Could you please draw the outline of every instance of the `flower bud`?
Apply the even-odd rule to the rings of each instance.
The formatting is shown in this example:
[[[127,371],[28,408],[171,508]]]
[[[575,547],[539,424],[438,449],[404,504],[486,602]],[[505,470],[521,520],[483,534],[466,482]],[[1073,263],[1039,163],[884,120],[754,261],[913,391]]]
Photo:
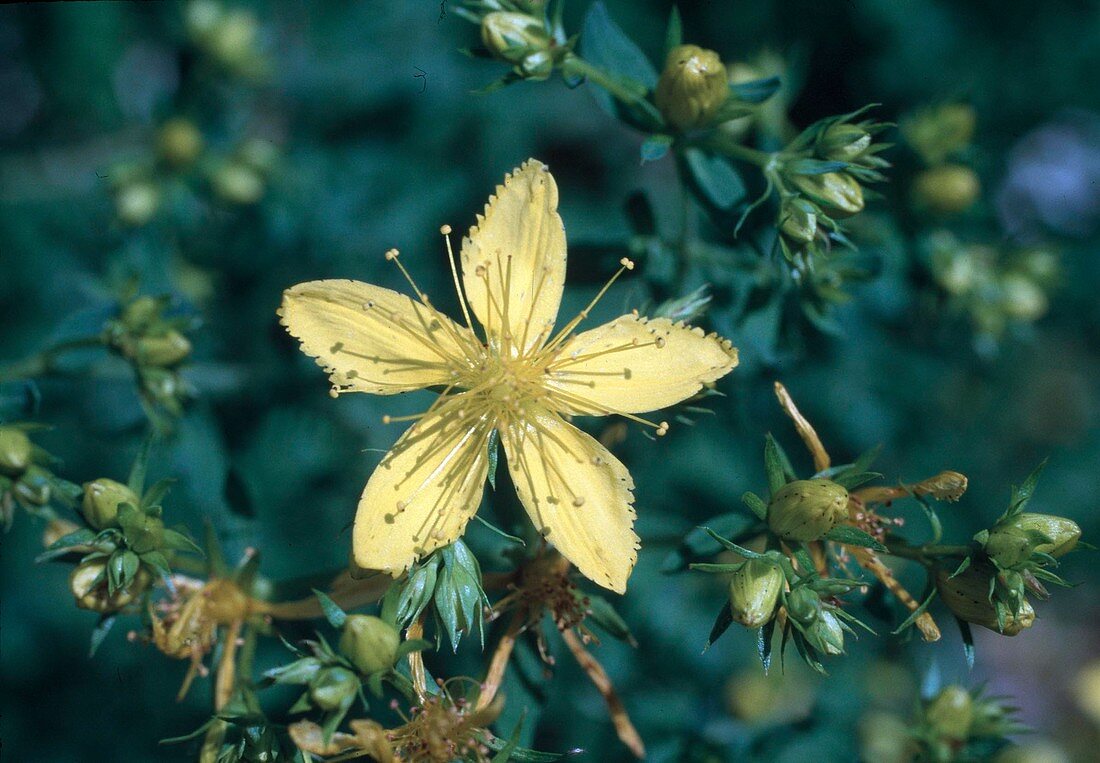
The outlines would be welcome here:
[[[686,130],[706,125],[729,96],[728,78],[726,69],[717,53],[692,45],[680,45],[670,51],[656,88],[655,104],[669,124],[680,130]]]
[[[258,25],[255,16],[250,12],[241,10],[224,13],[213,25],[204,41],[210,53],[223,64],[230,67],[246,66],[254,53],[254,46],[258,31]]]
[[[11,476],[20,476],[27,468],[31,464],[33,449],[32,443],[26,433],[20,429],[8,426],[0,426],[0,473]]]
[[[808,625],[814,621],[822,610],[822,606],[819,595],[811,589],[805,586],[801,586],[792,591],[786,598],[786,606],[789,617],[803,625]]]
[[[138,554],[142,554],[162,548],[164,525],[163,520],[158,517],[137,510],[140,515],[134,523],[129,524],[124,521],[124,533],[131,550]]]
[[[844,487],[828,479],[797,480],[787,484],[773,495],[768,507],[767,519],[772,532],[786,540],[809,542],[819,539],[848,517],[848,492]]]
[[[133,300],[126,305],[121,314],[120,319],[125,328],[134,333],[141,333],[159,319],[163,308],[162,300],[149,296],[142,296]]]
[[[128,503],[136,508],[140,505],[139,497],[127,486],[112,479],[102,478],[84,484],[84,492],[82,506],[82,512],[85,519],[94,529],[101,530],[117,525],[117,516],[120,504]]]
[[[160,204],[160,193],[158,189],[153,183],[146,181],[139,181],[124,185],[118,191],[115,199],[116,205],[116,213],[120,221],[127,225],[137,227],[145,224],[156,214]]]
[[[751,559],[734,572],[729,585],[730,609],[734,620],[749,628],[758,628],[770,621],[775,613],[779,596],[785,582],[785,577],[781,569],[774,563],[761,559]]]
[[[400,643],[400,635],[394,627],[377,617],[365,615],[348,615],[339,642],[339,649],[362,673],[367,675],[391,668],[396,660],[397,650]]]
[[[162,160],[172,167],[180,168],[188,166],[196,160],[203,150],[203,138],[200,132],[193,122],[184,118],[175,118],[166,122],[160,129],[157,139],[157,147],[158,153]]]
[[[800,247],[813,242],[817,231],[817,208],[811,203],[804,199],[796,197],[792,197],[784,200],[780,214],[780,231],[792,243]]]
[[[360,685],[358,677],[350,670],[340,667],[327,667],[320,670],[310,683],[310,699],[316,706],[325,711],[332,711],[350,705],[359,689]]]
[[[212,176],[211,182],[216,193],[224,200],[236,204],[247,205],[255,203],[263,196],[265,188],[262,177],[251,167],[241,162],[235,161],[230,161],[219,167]]]
[[[139,567],[138,572],[127,588],[116,590],[113,595],[109,594],[105,559],[100,558],[81,562],[70,575],[70,589],[76,600],[76,605],[80,608],[100,613],[109,613],[116,612],[134,601],[149,585],[153,581],[150,575],[143,567]]]
[[[817,618],[805,628],[804,635],[807,641],[817,650],[827,655],[834,656],[842,654],[844,645],[844,631],[838,616],[828,608],[823,606]]]
[[[987,563],[975,563],[955,577],[951,577],[952,570],[942,567],[936,569],[936,585],[939,593],[946,606],[958,617],[964,621],[990,629],[1008,636],[1014,636],[1033,625],[1035,617],[1034,610],[1026,598],[1021,598],[1017,614],[1013,615],[1010,610],[1005,613],[1003,629],[999,626],[996,606],[989,597],[997,570]]]
[[[960,685],[948,685],[925,707],[925,719],[939,737],[959,741],[964,740],[968,737],[973,718],[973,701],[969,692]]]
[[[170,329],[162,334],[142,336],[137,340],[135,358],[140,365],[166,368],[174,366],[184,360],[191,353],[191,342],[182,334],[174,329]]]
[[[1001,278],[1002,304],[1006,314],[1015,319],[1026,321],[1034,321],[1041,317],[1048,310],[1048,299],[1042,288],[1027,276],[1021,273],[1009,273]]]
[[[500,11],[494,11],[483,17],[481,24],[481,39],[486,48],[497,58],[513,64],[521,64],[530,55],[541,52],[547,52],[552,42],[543,25],[538,19],[523,13]]]
[[[826,160],[852,162],[861,156],[871,146],[872,138],[867,131],[856,125],[844,123],[839,123],[832,125],[819,135],[816,141],[816,152],[819,157]]]
[[[997,524],[991,529],[983,545],[990,558],[1002,568],[1008,568],[1028,560],[1034,552],[1045,553],[1057,558],[1076,548],[1082,529],[1074,522],[1064,517],[1034,513],[1020,513]]]
[[[834,217],[848,217],[858,213],[864,208],[864,200],[861,186],[855,178],[845,172],[830,172],[816,175],[790,175],[789,180],[808,198],[822,207]]]
[[[971,168],[961,165],[949,164],[924,170],[917,175],[913,184],[912,194],[917,205],[945,215],[956,214],[969,208],[979,197],[981,188],[978,176]]]

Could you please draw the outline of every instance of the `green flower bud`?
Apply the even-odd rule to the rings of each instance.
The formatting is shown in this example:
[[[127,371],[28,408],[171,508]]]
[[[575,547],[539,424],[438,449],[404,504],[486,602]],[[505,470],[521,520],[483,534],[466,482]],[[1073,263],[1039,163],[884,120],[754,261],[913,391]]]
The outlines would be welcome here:
[[[484,16],[481,23],[481,38],[484,45],[493,55],[502,60],[514,64],[520,64],[533,54],[548,51],[553,43],[541,21],[527,14],[514,12],[496,11]]]
[[[139,337],[136,344],[136,360],[140,365],[168,368],[176,365],[185,359],[191,353],[191,342],[183,335],[174,329],[170,329],[164,333]]]
[[[131,550],[140,555],[152,551],[160,549],[163,544],[163,539],[164,524],[162,518],[146,513],[138,508],[131,512],[126,512],[119,517],[119,523],[122,527],[124,535]]]
[[[258,30],[256,18],[252,13],[242,10],[236,10],[224,14],[213,24],[204,41],[210,53],[224,64],[231,67],[247,65],[254,54],[254,45]]]
[[[787,484],[773,495],[768,507],[767,519],[772,532],[786,540],[809,542],[819,539],[848,517],[848,492],[844,487],[828,479],[797,480]]]
[[[816,141],[816,152],[819,157],[826,160],[852,162],[861,156],[871,146],[872,138],[867,131],[853,124],[839,123],[831,126],[819,135]]]
[[[263,196],[265,189],[262,177],[251,167],[242,162],[230,161],[220,166],[213,174],[211,182],[215,192],[224,200],[235,204],[248,205],[255,203]]]
[[[905,138],[928,165],[937,165],[941,163],[950,155],[965,148],[972,140],[976,122],[975,112],[971,106],[964,104],[945,104],[940,106],[924,110],[902,122],[901,131]]]
[[[134,333],[141,333],[159,319],[163,309],[163,300],[149,296],[141,296],[128,303],[123,310],[120,319],[127,330]]]
[[[159,208],[160,200],[160,193],[158,189],[153,183],[146,181],[140,181],[124,185],[118,191],[115,199],[117,216],[122,223],[136,227],[143,225],[153,217]]]
[[[823,606],[820,611],[818,617],[805,628],[804,635],[807,641],[817,650],[827,655],[834,656],[842,654],[844,645],[844,631],[838,616],[828,608]]]
[[[84,492],[82,506],[82,512],[85,519],[94,529],[101,530],[117,525],[117,516],[120,503],[127,503],[138,508],[140,501],[138,497],[128,486],[110,479],[103,478],[83,484]]]
[[[730,609],[734,620],[749,628],[758,628],[770,621],[775,614],[779,596],[785,582],[785,577],[781,569],[774,563],[761,559],[751,559],[734,572],[729,585]]]
[[[973,718],[973,701],[969,692],[960,685],[948,685],[925,707],[925,718],[938,737],[959,741],[964,740],[968,737]]]
[[[819,595],[811,589],[805,586],[801,586],[789,593],[786,598],[786,606],[789,617],[803,625],[808,625],[815,621],[823,608]]]
[[[19,477],[31,464],[33,448],[31,441],[25,432],[17,428],[8,426],[9,427],[0,427],[0,473],[11,476]]]
[[[811,200],[819,205],[833,216],[841,218],[855,215],[864,208],[864,200],[861,186],[855,178],[845,172],[831,172],[817,175],[789,175],[790,182]]]
[[[976,173],[968,167],[960,165],[950,164],[924,170],[917,175],[914,181],[912,191],[914,202],[919,206],[944,215],[956,214],[970,208],[978,198],[981,190],[980,181]]]
[[[941,598],[949,609],[958,617],[967,622],[987,628],[1007,636],[1014,636],[1033,625],[1035,618],[1034,610],[1026,598],[1020,598],[1018,611],[1014,616],[1010,611],[1005,613],[1003,631],[998,622],[997,609],[990,596],[997,570],[987,563],[976,563],[951,579],[952,570],[940,566],[936,571],[936,585]]]
[[[800,247],[813,242],[817,232],[817,221],[818,209],[810,202],[804,199],[796,197],[790,197],[783,202],[780,214],[780,230],[783,235],[796,246]]]
[[[148,588],[152,581],[152,576],[143,567],[139,567],[138,572],[127,588],[114,591],[113,595],[109,594],[105,559],[100,558],[81,562],[70,575],[70,589],[76,601],[76,605],[80,608],[100,613],[109,613],[116,612],[131,603]]]
[[[346,620],[339,643],[339,650],[345,656],[364,674],[368,675],[392,668],[396,660],[397,650],[400,643],[400,635],[394,627],[377,617],[364,615],[349,615]]]
[[[680,45],[670,51],[656,88],[655,104],[669,124],[680,130],[686,130],[704,126],[709,122],[729,96],[728,76],[726,69],[717,53],[692,45]]]
[[[1003,568],[1009,568],[1028,560],[1034,552],[1045,553],[1057,558],[1075,549],[1081,535],[1081,528],[1074,522],[1064,517],[1034,513],[1021,513],[996,524],[990,531],[983,545],[990,558]]]
[[[327,667],[320,670],[309,684],[310,699],[319,708],[326,711],[336,710],[348,706],[353,702],[360,685],[358,677],[350,670],[340,667]]]
[[[204,143],[202,135],[192,121],[182,118],[175,118],[168,121],[161,127],[157,137],[157,147],[158,153],[162,160],[172,167],[180,168],[188,166],[196,160],[202,152]]]
[[[1002,298],[1001,302],[1006,314],[1012,318],[1025,321],[1033,321],[1045,314],[1048,308],[1048,299],[1043,289],[1030,278],[1022,273],[1008,273],[1002,277],[1001,284]]]

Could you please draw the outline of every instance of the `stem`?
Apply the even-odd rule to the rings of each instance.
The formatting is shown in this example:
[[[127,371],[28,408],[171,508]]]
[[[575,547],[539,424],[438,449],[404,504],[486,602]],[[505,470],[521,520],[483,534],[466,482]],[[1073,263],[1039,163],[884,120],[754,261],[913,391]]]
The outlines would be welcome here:
[[[485,708],[492,702],[500,688],[516,642],[516,638],[523,628],[524,622],[524,613],[522,609],[516,611],[506,631],[503,635],[491,659],[476,706],[477,710]]]
[[[897,545],[890,547],[886,554],[915,561],[927,566],[932,565],[932,558],[951,556],[966,556],[970,554],[972,547],[964,545],[933,545],[919,546]]]
[[[104,344],[100,336],[94,336],[62,342],[46,348],[35,354],[19,360],[0,366],[0,382],[31,378],[47,375],[56,371],[56,363],[60,356],[72,350],[100,346]]]
[[[623,102],[631,104],[636,103],[645,96],[645,92],[640,93],[628,87],[607,72],[574,54],[570,54],[563,59],[561,66],[562,72],[567,76],[580,76],[604,88],[615,97]]]

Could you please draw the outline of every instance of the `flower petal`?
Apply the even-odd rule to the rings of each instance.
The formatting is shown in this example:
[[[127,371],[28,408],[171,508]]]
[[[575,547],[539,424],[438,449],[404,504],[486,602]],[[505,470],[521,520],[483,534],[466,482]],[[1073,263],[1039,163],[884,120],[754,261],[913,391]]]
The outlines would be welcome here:
[[[699,391],[703,384],[718,380],[738,364],[737,350],[727,341],[715,335],[662,318],[649,320],[633,315],[624,315],[606,324],[573,337],[564,344],[548,367],[545,385],[562,411],[580,415],[604,415],[610,413],[637,413],[656,410],[681,402]]]
[[[625,466],[597,441],[545,408],[528,408],[529,417],[508,426],[502,437],[513,483],[532,521],[551,543],[590,580],[622,594],[636,560],[639,539],[634,532],[633,481]]]
[[[462,244],[461,256],[464,289],[472,310],[485,328],[490,341],[520,355],[548,339],[560,305],[566,266],[566,245],[563,223],[557,212],[558,194],[556,183],[545,165],[530,158],[498,187]]]
[[[405,432],[371,475],[360,500],[353,530],[353,554],[356,565],[368,569],[381,570],[397,576],[419,558],[458,539],[479,506],[488,467],[488,436],[490,428],[484,417],[468,415],[468,401],[460,395],[446,401],[428,413]]]
[[[289,333],[300,341],[304,352],[316,358],[337,388],[379,394],[393,394],[424,387],[451,383],[455,371],[466,365],[466,355],[477,343],[472,333],[431,308],[395,291],[352,280],[323,280],[297,284],[284,292],[282,304],[278,312]]]

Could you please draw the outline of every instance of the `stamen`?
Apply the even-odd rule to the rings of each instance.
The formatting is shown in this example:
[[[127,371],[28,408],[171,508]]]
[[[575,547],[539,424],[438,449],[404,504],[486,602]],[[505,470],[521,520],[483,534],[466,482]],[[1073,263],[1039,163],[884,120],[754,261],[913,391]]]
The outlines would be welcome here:
[[[545,355],[550,352],[563,342],[566,337],[584,320],[588,317],[590,311],[603,297],[609,289],[625,270],[633,270],[635,262],[625,257],[620,260],[620,268],[601,289],[595,297],[583,310],[555,335],[555,337],[542,348],[541,354]]]
[[[444,237],[448,255],[448,261],[452,275],[455,288],[459,303],[461,308],[468,328],[473,332],[472,324],[469,312],[467,306],[467,299],[462,287],[458,274],[455,257],[449,236],[452,231],[451,225],[445,224],[440,228],[440,232]]]

